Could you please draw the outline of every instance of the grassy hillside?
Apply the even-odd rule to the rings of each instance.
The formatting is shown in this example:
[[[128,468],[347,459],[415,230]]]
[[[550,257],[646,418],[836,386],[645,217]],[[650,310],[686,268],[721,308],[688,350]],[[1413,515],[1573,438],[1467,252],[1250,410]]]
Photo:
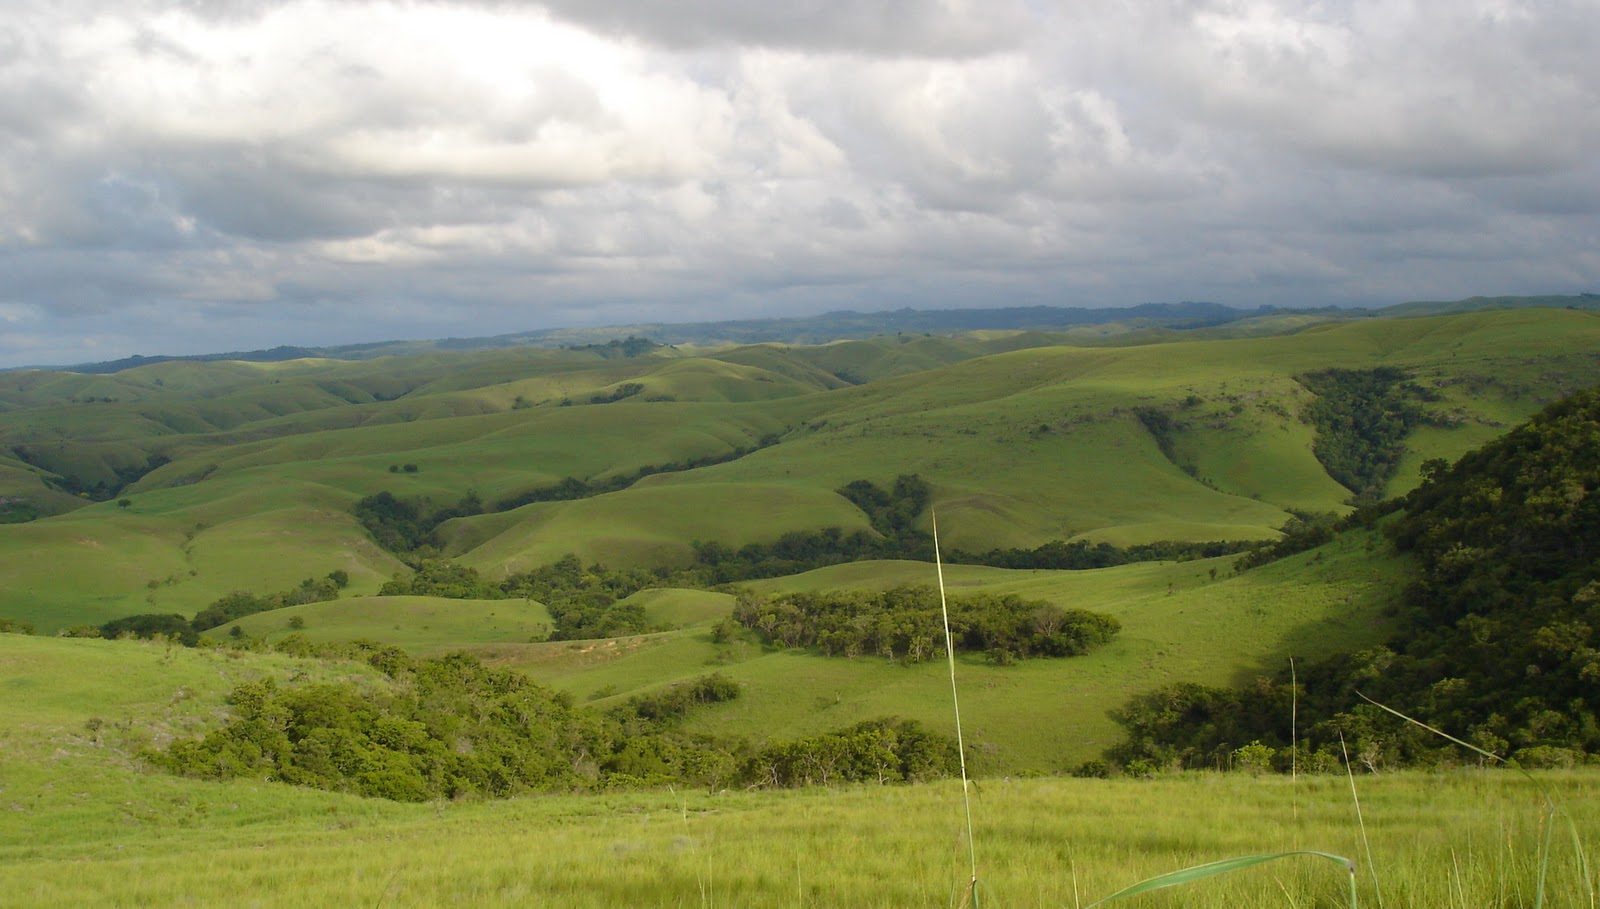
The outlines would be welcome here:
[[[231,682],[264,675],[320,681],[350,675],[347,665],[251,654],[239,658],[138,643],[46,640],[0,635],[6,697],[0,700],[0,750],[5,756],[0,818],[0,905],[42,907],[178,905],[201,906],[550,906],[555,907],[740,905],[753,907],[930,905],[957,900],[970,874],[960,785],[835,788],[791,792],[652,792],[480,802],[401,804],[246,780],[212,784],[147,772],[133,754],[141,746],[204,721]],[[1365,832],[1355,824],[1348,783],[1341,777],[1199,776],[1158,780],[985,780],[973,792],[974,841],[986,904],[1045,907],[1082,904],[1146,877],[1200,862],[1265,851],[1314,848],[1355,858],[1360,904],[1447,905],[1532,904],[1541,829],[1537,807],[1548,794],[1572,814],[1572,835],[1563,826],[1548,869],[1547,905],[1586,906],[1595,896],[1575,865],[1575,854],[1591,857],[1600,831],[1600,782],[1593,775],[1545,773],[1532,782],[1504,773],[1388,774],[1359,782]],[[1346,876],[1336,865],[1293,859],[1183,888],[1158,905],[1221,907],[1341,904]]]
[[[419,653],[435,653],[477,644],[542,640],[549,636],[552,620],[543,605],[522,600],[458,600],[429,597],[387,596],[348,598],[334,601],[293,606],[248,616],[228,625],[237,625],[246,637],[276,643],[291,634],[299,634],[316,643],[370,640],[394,644]]]
[[[890,714],[953,732],[946,665],[775,649],[725,625],[737,593],[656,586],[630,595],[655,632],[607,640],[551,641],[552,611],[532,599],[464,600],[376,595],[407,563],[377,545],[352,509],[379,491],[441,507],[478,503],[436,529],[440,553],[495,580],[577,553],[584,565],[647,569],[689,566],[699,542],[734,548],[828,527],[872,532],[871,518],[837,490],[861,478],[887,488],[904,473],[928,481],[945,549],[1029,548],[1051,541],[1270,540],[1293,514],[1347,511],[1352,493],[1319,460],[1310,373],[1396,369],[1418,418],[1404,433],[1386,494],[1413,489],[1425,459],[1457,459],[1569,392],[1600,383],[1600,313],[1580,309],[1463,305],[1419,318],[1266,313],[1193,330],[1130,321],[1048,332],[1004,330],[940,337],[910,334],[828,344],[439,351],[358,361],[160,362],[108,374],[0,372],[0,521],[0,618],[30,621],[42,634],[145,612],[191,615],[234,590],[265,596],[341,571],[350,579],[338,599],[251,614],[209,632],[252,642],[382,640],[425,655],[463,648],[604,710],[715,672],[740,684],[740,698],[695,707],[680,731],[742,737],[753,745],[821,734]],[[968,877],[958,786],[864,788],[796,793],[633,793],[409,806],[247,780],[208,784],[152,772],[139,752],[217,727],[234,684],[346,682],[371,695],[391,684],[360,665],[263,653],[0,634],[0,905],[282,905],[909,905],[949,900]],[[1369,869],[1343,779],[1018,780],[1075,769],[1122,736],[1111,714],[1134,696],[1177,681],[1232,686],[1391,636],[1398,596],[1418,569],[1374,531],[1361,530],[1241,575],[1232,557],[1065,572],[945,565],[950,592],[1009,594],[1113,615],[1122,632],[1089,655],[996,665],[974,654],[957,660],[987,904],[1059,906],[1086,902],[1148,874],[1244,852],[1323,848],[1360,859],[1362,902],[1404,905],[1530,905],[1540,821],[1533,788],[1500,775],[1363,778],[1361,800],[1378,858]],[[1343,892],[1340,872],[1306,864],[1206,884],[1158,905],[1323,905]],[[864,560],[746,584],[755,595],[934,583],[930,563]],[[1594,778],[1554,773],[1539,781],[1573,812],[1578,849],[1589,853],[1600,827]],[[1553,867],[1558,905],[1593,905],[1564,844]]]
[[[1113,643],[1084,657],[995,666],[978,656],[963,657],[958,668],[977,770],[984,775],[1066,770],[1097,756],[1121,734],[1108,713],[1137,692],[1175,681],[1233,685],[1276,670],[1291,657],[1303,660],[1377,642],[1389,630],[1385,615],[1405,575],[1404,562],[1382,555],[1374,538],[1355,534],[1314,552],[1241,575],[1232,574],[1229,559],[1176,563],[1148,563],[1090,572],[1012,571],[971,566],[946,566],[946,581],[953,596],[980,590],[1107,612],[1122,621],[1123,630]],[[472,648],[491,663],[515,667],[584,699],[617,699],[716,670],[742,682],[746,692],[737,702],[711,707],[695,722],[699,728],[765,739],[809,735],[885,714],[911,717],[933,727],[949,722],[949,690],[942,662],[906,665],[874,657],[830,658],[799,651],[769,650],[745,636],[714,644],[711,625],[731,611],[732,598],[703,595],[702,608],[681,613],[683,629],[612,641],[492,645]],[[933,567],[919,562],[851,564],[747,586],[761,592],[848,588],[880,589],[905,584],[933,584]]]
[[[1310,330],[1290,337],[1145,345],[1114,349],[1038,348],[968,360],[954,365],[798,400],[774,411],[799,422],[778,447],[692,474],[663,476],[617,496],[624,500],[659,486],[695,486],[715,513],[739,510],[738,500],[718,492],[729,481],[831,490],[861,476],[883,483],[900,473],[917,473],[934,483],[952,545],[968,548],[1035,545],[1050,539],[1086,536],[1125,544],[1157,539],[1265,538],[1294,511],[1338,510],[1350,492],[1331,480],[1311,453],[1312,430],[1299,419],[1311,394],[1293,377],[1332,366],[1360,369],[1386,364],[1409,370],[1438,395],[1438,425],[1421,432],[1407,466],[1428,457],[1457,455],[1569,389],[1600,380],[1600,364],[1587,346],[1599,339],[1600,319],[1589,313],[1536,311],[1346,324]],[[1164,411],[1177,427],[1166,451],[1135,413],[1143,408]],[[1401,471],[1392,492],[1415,483],[1415,474]]]
[[[0,375],[0,495],[11,509],[72,512],[0,528],[0,615],[30,620],[43,631],[145,611],[191,613],[234,589],[266,594],[339,569],[351,574],[353,594],[370,594],[402,565],[373,544],[349,512],[358,499],[382,490],[448,505],[474,492],[492,513],[455,520],[440,530],[447,553],[494,576],[533,567],[569,552],[616,567],[688,563],[694,540],[737,545],[825,527],[864,528],[866,517],[834,491],[857,478],[886,484],[899,474],[916,473],[932,484],[949,546],[978,551],[1081,538],[1126,545],[1164,539],[1268,539],[1295,512],[1340,511],[1351,492],[1333,480],[1311,452],[1316,430],[1303,419],[1312,394],[1295,377],[1317,370],[1399,367],[1430,394],[1429,421],[1409,435],[1390,494],[1410,488],[1424,459],[1455,456],[1493,437],[1563,392],[1600,380],[1600,314],[1575,310],[1521,309],[1424,318],[1329,322],[1268,336],[1124,338],[1117,346],[1062,346],[1060,335],[995,333],[967,338],[893,337],[813,348],[768,345],[691,353],[663,348],[629,359],[595,351],[511,350],[346,362],[158,363],[107,376],[25,372]],[[640,480],[606,495],[495,512],[495,503],[569,478]]]

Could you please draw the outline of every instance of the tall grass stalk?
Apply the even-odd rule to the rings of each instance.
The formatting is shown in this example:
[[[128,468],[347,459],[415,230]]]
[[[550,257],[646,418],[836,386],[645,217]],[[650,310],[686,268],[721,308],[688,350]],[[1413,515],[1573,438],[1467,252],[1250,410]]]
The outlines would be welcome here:
[[[971,875],[966,896],[961,905],[971,904],[975,909],[979,906],[978,887],[978,875],[969,781],[965,757],[965,749],[957,690],[953,638],[950,625],[939,543],[936,511],[929,509],[932,522],[933,544],[947,654],[952,702],[954,713],[962,787]]]
[[[1341,730],[1339,735],[1350,792],[1356,815],[1361,840],[1379,909],[1384,905],[1381,885],[1378,878],[1370,840],[1364,820],[1347,747]]]
[[[1291,780],[1293,797],[1292,808],[1293,817],[1298,828],[1299,808],[1298,769],[1298,738],[1297,727],[1298,699],[1296,670],[1292,656],[1289,660],[1291,672]],[[1296,835],[1295,846],[1299,848],[1298,831]]]

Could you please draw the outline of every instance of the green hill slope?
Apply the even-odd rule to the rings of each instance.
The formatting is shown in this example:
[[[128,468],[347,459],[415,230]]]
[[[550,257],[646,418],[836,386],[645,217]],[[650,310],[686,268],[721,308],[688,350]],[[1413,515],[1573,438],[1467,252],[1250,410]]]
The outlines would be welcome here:
[[[1027,660],[1013,666],[996,666],[977,656],[962,657],[958,669],[978,770],[985,775],[1066,770],[1098,755],[1121,736],[1108,712],[1136,693],[1170,682],[1230,684],[1274,671],[1291,657],[1305,659],[1378,642],[1390,627],[1385,617],[1406,574],[1405,562],[1352,535],[1330,547],[1235,577],[1227,559],[1179,563],[1148,563],[1089,572],[1015,571],[968,566],[945,566],[951,595],[974,592],[1006,594],[1110,613],[1124,626],[1111,644],[1082,658]],[[513,666],[584,699],[624,697],[704,674],[711,666],[746,686],[741,699],[703,720],[703,729],[762,739],[805,736],[885,714],[910,717],[932,726],[949,720],[949,688],[942,661],[906,665],[875,657],[831,658],[794,650],[769,650],[741,635],[718,644],[712,626],[732,609],[732,599],[705,599],[704,611],[678,631],[609,641],[494,645],[472,648],[491,663]],[[851,564],[747,586],[763,592],[849,588],[877,589],[934,582],[931,564],[899,562]]]
[[[515,350],[356,362],[160,363],[105,377],[13,372],[0,377],[0,434],[11,457],[9,507],[44,512],[71,502],[73,513],[0,528],[0,615],[27,619],[46,630],[146,611],[191,613],[232,590],[273,591],[340,569],[352,575],[352,593],[371,593],[402,565],[375,546],[349,512],[358,499],[382,491],[449,504],[475,493],[491,513],[454,520],[441,531],[447,553],[495,577],[572,553],[616,567],[688,564],[694,541],[769,542],[790,531],[866,528],[866,517],[834,491],[859,478],[885,485],[903,473],[931,482],[949,546],[976,551],[1082,538],[1128,545],[1159,540],[1268,539],[1292,512],[1340,511],[1351,492],[1332,479],[1312,451],[1318,430],[1305,420],[1313,394],[1296,377],[1328,368],[1403,370],[1426,395],[1424,422],[1408,433],[1389,494],[1410,488],[1424,459],[1459,456],[1561,394],[1600,379],[1600,315],[1576,310],[1523,309],[1415,319],[1369,319],[1317,325],[1285,335],[1149,341],[1112,347],[1010,346],[1060,340],[1057,336],[895,337],[815,348],[750,347],[695,353],[662,349],[630,359],[589,351]],[[497,504],[569,479],[611,485],[609,494],[497,511]],[[837,373],[853,369],[864,384],[846,385]]]

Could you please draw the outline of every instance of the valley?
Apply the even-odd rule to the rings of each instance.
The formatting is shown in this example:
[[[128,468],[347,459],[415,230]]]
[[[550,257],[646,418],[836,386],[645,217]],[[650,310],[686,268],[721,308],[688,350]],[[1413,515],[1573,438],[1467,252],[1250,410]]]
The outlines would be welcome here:
[[[803,793],[716,793],[734,770],[680,767],[696,747],[735,759],[894,716],[943,735],[951,723],[947,666],[917,649],[829,656],[815,646],[785,646],[731,621],[739,601],[933,585],[930,521],[936,511],[948,591],[1104,615],[1118,630],[1084,653],[1057,658],[965,652],[957,660],[970,770],[1002,805],[1082,798],[1126,733],[1124,711],[1139,697],[1185,685],[1250,688],[1298,666],[1381,646],[1405,626],[1422,563],[1392,542],[1393,512],[1421,482],[1568,396],[1600,384],[1600,313],[1582,308],[1466,305],[1443,311],[1248,317],[1200,327],[1139,323],[1057,331],[996,330],[701,347],[650,342],[415,352],[356,360],[161,361],[108,372],[0,372],[0,622],[5,672],[3,804],[37,836],[0,828],[0,848],[42,905],[65,904],[89,891],[44,886],[37,875],[87,858],[164,869],[135,902],[168,900],[190,886],[174,863],[195,836],[217,837],[235,851],[260,838],[279,856],[314,826],[352,882],[273,880],[270,888],[304,887],[309,903],[384,900],[382,885],[364,879],[379,841],[428,835],[470,853],[480,824],[565,823],[577,849],[640,855],[640,875],[687,856],[708,866],[683,882],[679,904],[797,905],[722,865],[748,817],[782,818],[816,860],[830,809]],[[423,660],[458,653],[548,688],[573,709],[639,732],[641,704],[715,675],[738,696],[697,704],[666,730],[665,768],[629,777],[597,755],[593,773],[574,763],[585,797],[410,806],[244,778],[202,782],[152,771],[153,754],[219,728],[245,683],[354,685],[380,702],[410,689],[341,650],[360,640]],[[407,881],[405,905],[448,899],[586,906],[607,900],[513,881],[511,858],[486,858],[474,885],[452,876]],[[182,625],[222,601],[251,604],[194,632],[203,644],[95,640],[104,624],[164,616]],[[856,825],[885,804],[919,817],[952,791],[941,783],[892,795],[850,790]],[[566,559],[575,578],[537,598],[517,580]],[[404,585],[444,568],[466,581],[455,595],[418,595]],[[1422,773],[1381,784],[1396,813],[1430,783]],[[1028,563],[1063,553],[1098,553],[1106,567],[1058,570]],[[1594,783],[1576,772],[1547,778],[1573,805]],[[1067,854],[1022,837],[1015,853],[1060,866]],[[827,904],[850,875],[808,891],[800,869],[801,904]],[[746,559],[748,580],[718,583],[714,559]],[[603,638],[562,631],[582,621],[619,623]],[[635,836],[617,827],[629,812],[657,819]],[[1301,534],[1281,558],[1240,558]],[[1025,885],[1064,904],[1059,878]],[[1218,769],[1232,768],[1240,740],[1215,751]],[[913,477],[926,499],[895,499]],[[250,875],[239,857],[222,876]]]

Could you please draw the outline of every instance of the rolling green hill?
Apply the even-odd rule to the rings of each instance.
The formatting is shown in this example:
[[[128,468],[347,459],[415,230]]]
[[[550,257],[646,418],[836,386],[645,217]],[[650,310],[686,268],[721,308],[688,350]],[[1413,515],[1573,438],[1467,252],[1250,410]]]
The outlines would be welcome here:
[[[1122,630],[1087,655],[1006,661],[965,653],[955,663],[983,842],[997,845],[992,875],[1002,903],[1069,905],[1082,878],[1100,896],[1140,876],[1240,852],[1321,847],[1358,855],[1344,779],[1017,780],[1082,771],[1126,735],[1117,713],[1170,691],[1252,691],[1269,703],[1267,733],[1213,724],[1195,765],[1231,762],[1253,736],[1278,747],[1285,667],[1328,674],[1354,651],[1373,672],[1403,631],[1440,646],[1387,653],[1436,722],[1458,724],[1479,701],[1559,737],[1562,705],[1506,692],[1536,664],[1571,708],[1594,668],[1594,641],[1574,615],[1592,605],[1589,538],[1556,521],[1531,545],[1538,517],[1587,522],[1584,478],[1566,468],[1524,469],[1506,452],[1558,453],[1549,433],[1513,429],[1548,404],[1600,383],[1600,314],[1564,298],[1547,307],[1492,300],[1354,314],[1266,312],[1190,327],[1138,322],[728,346],[444,349],[352,360],[153,362],[111,373],[0,372],[0,820],[0,905],[229,904],[248,890],[265,905],[616,905],[673,904],[900,905],[942,898],[965,877],[955,786],[828,792],[625,792],[645,778],[612,766],[617,791],[488,802],[395,803],[244,778],[200,781],[157,771],[157,752],[219,730],[247,709],[229,690],[253,680],[353,707],[414,693],[419,677],[382,675],[367,663],[275,652],[369,640],[427,657],[459,650],[553,688],[574,729],[612,724],[616,758],[671,779],[672,761],[629,749],[661,731],[649,710],[712,674],[738,697],[695,704],[662,741],[726,746],[730,761],[894,716],[953,734],[946,663],[777,648],[730,620],[740,597],[934,584],[931,562],[864,559],[708,590],[695,560],[714,542],[725,552],[832,529],[869,535],[931,531],[928,509],[897,531],[840,491],[862,479],[886,490],[913,473],[928,485],[944,551],[1027,550],[1055,540],[1127,546],[1161,541],[1293,541],[1363,493],[1405,496],[1416,508],[1246,571],[1235,556],[1070,571],[943,564],[949,594],[1000,594],[1114,617]],[[1556,788],[1573,800],[1578,863],[1594,840],[1593,779],[1569,774],[1523,783],[1385,773],[1362,784],[1387,876],[1401,853],[1416,865],[1385,891],[1421,905],[1482,904],[1530,891],[1541,818],[1521,816]],[[204,632],[227,648],[51,637],[141,613],[192,615],[237,590],[266,607]],[[474,597],[565,555],[579,587],[480,600],[378,594],[428,556],[479,573]],[[357,504],[381,493],[447,515],[417,549],[386,550],[357,515]],[[649,632],[598,640],[551,640],[562,610],[611,590]],[[1197,905],[1313,904],[1334,894],[1327,881],[1300,873],[1195,893]],[[1459,574],[1477,591],[1517,577],[1502,549],[1566,573],[1528,587],[1535,607],[1481,610],[1448,582]],[[282,606],[285,594],[342,571],[333,599]],[[1594,889],[1558,850],[1554,873],[1578,906]],[[1348,711],[1344,690],[1312,685],[1298,710]],[[1460,503],[1512,502],[1490,526]],[[1593,419],[1569,448],[1593,468]],[[599,787],[598,757],[579,754],[573,768]],[[397,754],[417,726],[383,726]],[[467,737],[451,745],[454,756],[496,746]],[[1175,701],[1144,719],[1183,724]],[[895,869],[873,858],[892,845],[906,853]],[[1493,465],[1499,497],[1469,467]],[[1492,559],[1460,554],[1452,531]],[[480,700],[478,721],[502,708]]]
[[[338,571],[350,577],[343,599],[258,613],[235,622],[248,637],[280,638],[296,618],[312,640],[379,639],[429,653],[463,645],[601,702],[722,667],[749,686],[749,698],[706,714],[710,726],[805,735],[888,712],[933,721],[943,708],[929,669],[712,643],[712,626],[732,608],[725,595],[665,588],[635,595],[661,633],[611,642],[544,643],[549,614],[522,600],[472,602],[373,597],[413,556],[382,549],[352,513],[357,502],[382,491],[442,508],[473,502],[434,532],[441,554],[495,581],[571,554],[614,569],[680,570],[694,564],[696,542],[736,548],[832,527],[875,534],[869,516],[837,491],[857,479],[884,486],[909,473],[929,483],[947,550],[1029,549],[1058,539],[1128,546],[1158,541],[1271,540],[1292,516],[1347,511],[1352,494],[1318,458],[1313,372],[1387,370],[1404,377],[1412,411],[1383,493],[1409,491],[1427,458],[1453,458],[1501,434],[1551,400],[1600,380],[1600,314],[1577,309],[1511,308],[1416,318],[1292,319],[1277,313],[1195,330],[1147,329],[1097,337],[995,331],[948,337],[901,335],[815,346],[768,344],[711,349],[653,347],[456,352],[358,361],[162,362],[105,375],[23,372],[0,375],[0,494],[23,522],[0,525],[0,617],[28,622],[44,634],[146,612],[190,616],[235,590],[265,596]],[[1062,768],[1092,756],[1116,732],[1105,712],[1138,690],[1174,680],[1226,684],[1301,658],[1382,639],[1384,608],[1406,565],[1357,546],[1234,576],[1230,561],[1138,564],[1091,572],[1016,572],[953,566],[955,582],[1113,613],[1125,627],[1114,645],[1082,659],[997,668],[973,661],[985,760],[997,772]],[[753,585],[768,590],[880,585],[927,575],[926,564],[854,563]]]
[[[447,554],[494,577],[535,567],[569,552],[616,567],[688,564],[694,540],[738,546],[825,527],[866,528],[865,516],[834,491],[857,478],[882,483],[913,472],[932,484],[949,546],[977,551],[1083,538],[1125,545],[1162,540],[1269,540],[1292,513],[1340,511],[1350,495],[1312,454],[1317,429],[1304,420],[1312,394],[1296,377],[1318,370],[1394,367],[1427,391],[1426,420],[1408,435],[1388,494],[1408,490],[1425,458],[1454,457],[1488,440],[1562,393],[1600,380],[1600,315],[1576,310],[1517,309],[1438,317],[1331,322],[1266,336],[1160,338],[1108,347],[1062,346],[1060,336],[1001,337],[937,338],[899,336],[813,348],[764,345],[690,354],[663,348],[621,359],[590,350],[504,350],[353,362],[159,363],[101,377],[22,372],[0,376],[0,451],[10,452],[0,491],[13,510],[72,512],[0,528],[0,615],[27,619],[44,631],[143,611],[192,613],[230,590],[271,591],[340,569],[352,575],[352,594],[371,593],[403,565],[371,542],[349,511],[357,499],[381,491],[448,504],[474,492],[490,512],[451,521],[439,530]],[[496,510],[496,503],[569,479],[632,483],[603,495]]]

